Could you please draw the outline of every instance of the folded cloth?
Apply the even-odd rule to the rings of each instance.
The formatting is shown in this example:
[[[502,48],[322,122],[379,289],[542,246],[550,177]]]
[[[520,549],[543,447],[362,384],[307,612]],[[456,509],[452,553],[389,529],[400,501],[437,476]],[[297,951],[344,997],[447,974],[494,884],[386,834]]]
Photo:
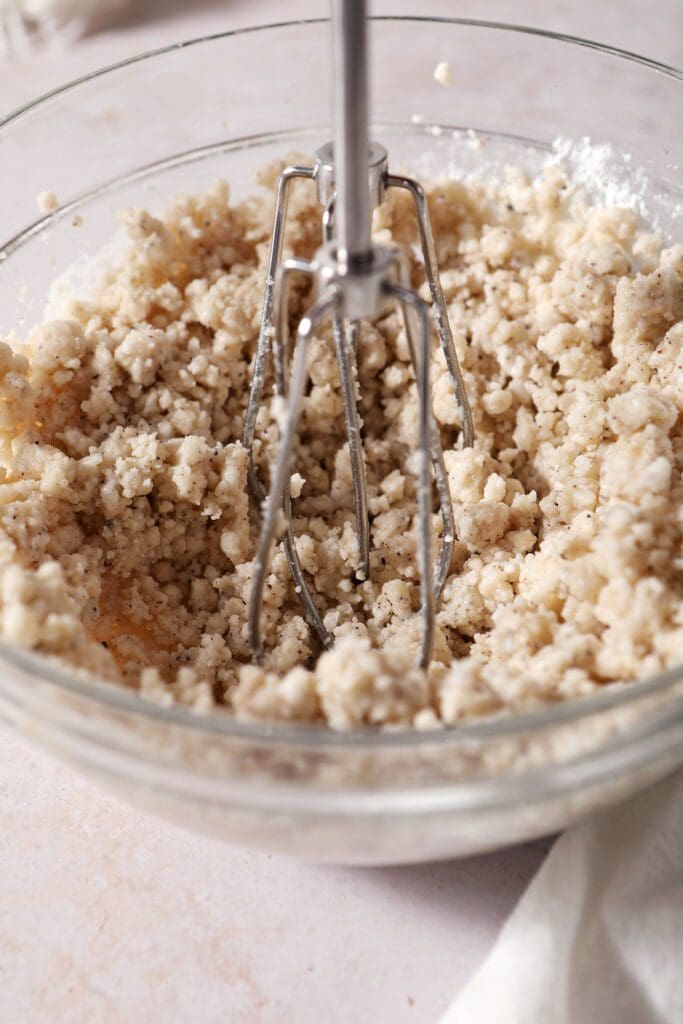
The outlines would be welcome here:
[[[633,798],[574,827],[559,838],[506,923],[490,954],[439,1024],[683,1024],[683,772]]]
[[[107,16],[125,6],[128,0],[0,0],[0,55],[26,55],[36,46],[62,45],[77,38],[105,20]]]

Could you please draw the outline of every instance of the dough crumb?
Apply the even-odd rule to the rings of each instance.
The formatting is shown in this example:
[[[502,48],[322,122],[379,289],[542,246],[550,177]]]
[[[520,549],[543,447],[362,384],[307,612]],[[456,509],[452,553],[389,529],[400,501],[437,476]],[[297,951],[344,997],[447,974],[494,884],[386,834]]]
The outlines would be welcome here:
[[[444,87],[449,87],[452,83],[452,70],[450,64],[446,61],[442,61],[437,64],[434,69],[433,76],[436,81]]]
[[[454,507],[456,542],[435,625],[434,659],[426,672],[415,668],[421,638],[414,445],[418,410],[416,383],[401,318],[391,309],[359,331],[359,386],[372,546],[370,578],[360,579],[350,460],[331,324],[323,324],[313,340],[290,484],[297,555],[334,647],[321,653],[306,626],[281,536],[273,551],[263,602],[264,664],[252,665],[245,624],[261,519],[247,488],[249,460],[241,439],[267,267],[273,196],[231,204],[229,185],[218,180],[203,194],[177,197],[161,217],[136,208],[121,215],[130,245],[90,299],[64,298],[61,316],[0,347],[0,636],[137,691],[162,705],[185,704],[200,713],[220,707],[241,717],[319,723],[341,730],[363,727],[429,729],[492,713],[513,712],[572,699],[675,667],[683,650],[683,244],[666,249],[628,207],[593,207],[557,165],[532,180],[511,168],[496,182],[446,180],[426,188],[449,317],[474,417],[476,447],[461,449],[459,409],[435,334],[431,364],[433,409]],[[375,231],[403,248],[414,285],[428,296],[411,197],[392,189],[375,216]],[[285,245],[290,255],[309,260],[320,242],[320,212],[311,182],[293,188]],[[257,472],[265,483],[279,442],[284,402],[266,391],[253,447]],[[311,301],[303,283],[292,291],[292,317],[300,316]],[[435,507],[433,522],[435,562],[443,528]],[[271,167],[262,180],[273,190],[279,169]]]
[[[55,211],[58,207],[58,200],[56,194],[52,191],[46,190],[40,192],[37,197],[37,204],[40,212],[46,214]]]

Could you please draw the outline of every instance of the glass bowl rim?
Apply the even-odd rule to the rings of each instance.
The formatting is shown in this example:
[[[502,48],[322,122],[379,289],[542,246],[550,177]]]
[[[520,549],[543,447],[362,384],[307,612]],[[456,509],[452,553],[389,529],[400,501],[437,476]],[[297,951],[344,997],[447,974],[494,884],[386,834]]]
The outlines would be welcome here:
[[[372,22],[443,24],[531,36],[580,47],[635,63],[683,82],[683,69],[624,49],[566,33],[506,22],[499,22],[483,19],[453,18],[442,16],[408,15],[375,15],[368,18]],[[162,56],[191,47],[224,39],[277,29],[288,29],[301,26],[330,24],[328,18],[303,18],[241,27],[236,29],[204,35],[142,52],[92,71],[60,85],[21,105],[0,118],[0,129],[49,100],[100,77],[150,59]]]
[[[429,744],[444,746],[475,740],[510,738],[535,730],[589,718],[593,715],[635,704],[638,700],[664,691],[683,679],[683,664],[645,680],[626,684],[608,684],[597,694],[517,714],[504,713],[433,729],[421,730],[403,728],[387,731],[368,727],[340,733],[327,726],[241,720],[222,710],[198,714],[182,704],[165,707],[144,699],[136,691],[77,672],[71,673],[66,664],[19,647],[0,642],[0,662],[32,675],[29,685],[38,686],[46,682],[74,696],[155,722],[240,740],[297,745],[325,745],[358,750],[368,747],[400,747],[415,748]],[[205,35],[143,52],[94,70],[59,86],[21,105],[0,118],[0,131],[53,99],[99,78],[139,63],[199,45],[258,32],[330,23],[328,18],[304,18],[256,25]],[[509,23],[478,19],[401,15],[371,16],[373,22],[451,25],[535,37],[590,50],[636,64],[683,82],[683,70],[627,50],[564,33]]]

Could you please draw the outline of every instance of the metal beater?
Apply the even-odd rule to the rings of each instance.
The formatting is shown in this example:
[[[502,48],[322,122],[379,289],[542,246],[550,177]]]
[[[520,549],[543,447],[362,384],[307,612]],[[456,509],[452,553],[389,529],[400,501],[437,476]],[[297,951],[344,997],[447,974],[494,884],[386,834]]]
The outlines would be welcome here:
[[[432,655],[435,610],[451,565],[455,538],[454,516],[442,449],[431,407],[429,366],[431,353],[430,311],[434,319],[460,413],[463,447],[474,444],[472,417],[452,337],[440,279],[425,192],[415,179],[389,174],[387,149],[368,140],[367,34],[365,0],[331,0],[335,106],[335,140],[318,149],[313,167],[288,166],[279,178],[260,329],[242,438],[249,456],[249,487],[263,514],[248,610],[248,637],[255,661],[263,654],[260,622],[266,576],[279,522],[284,515],[283,546],[308,625],[323,648],[332,644],[297,555],[292,520],[290,482],[293,446],[307,373],[309,343],[323,320],[331,317],[336,357],[338,361],[353,484],[355,515],[360,558],[356,581],[367,579],[370,573],[370,534],[361,420],[356,393],[359,321],[378,317],[392,300],[401,307],[419,397],[419,416],[416,458],[422,634],[419,665],[426,668]],[[404,258],[398,249],[371,242],[371,213],[391,187],[408,191],[414,200],[420,242],[432,303],[430,307],[408,284]],[[312,260],[281,259],[289,190],[296,179],[313,179],[322,209],[323,243]],[[252,446],[271,350],[276,394],[288,400],[268,495],[257,474]],[[288,381],[288,289],[293,273],[311,276],[317,298],[298,324],[291,373]],[[435,481],[443,530],[439,564],[433,579],[430,522]]]

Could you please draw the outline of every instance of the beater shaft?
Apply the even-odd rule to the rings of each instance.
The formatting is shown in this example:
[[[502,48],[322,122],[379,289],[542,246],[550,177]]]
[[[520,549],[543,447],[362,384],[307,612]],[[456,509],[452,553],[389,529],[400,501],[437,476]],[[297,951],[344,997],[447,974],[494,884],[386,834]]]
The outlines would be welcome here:
[[[331,0],[333,50],[335,131],[333,156],[335,165],[337,198],[335,208],[337,255],[340,265],[363,266],[371,259],[370,239],[371,215],[368,181],[368,100],[366,0]]]

